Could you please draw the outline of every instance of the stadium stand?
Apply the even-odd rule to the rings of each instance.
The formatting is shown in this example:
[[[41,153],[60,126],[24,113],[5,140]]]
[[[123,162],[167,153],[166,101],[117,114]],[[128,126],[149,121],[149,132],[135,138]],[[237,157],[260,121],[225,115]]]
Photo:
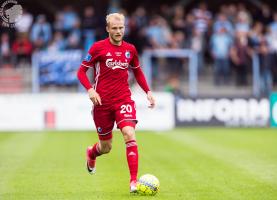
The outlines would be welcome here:
[[[164,1],[158,5],[153,1],[144,1],[128,3],[122,0],[104,1],[81,1],[71,1],[69,5],[64,1],[55,2],[51,0],[47,3],[28,0],[21,3],[24,9],[22,17],[22,23],[18,23],[15,29],[7,28],[1,29],[1,88],[1,92],[14,92],[31,91],[31,87],[32,57],[36,52],[43,51],[55,52],[81,49],[85,53],[89,46],[95,41],[106,37],[105,28],[105,14],[109,12],[122,12],[126,14],[127,18],[126,40],[135,44],[140,54],[147,49],[175,49],[186,48],[194,50],[197,54],[199,77],[198,91],[200,95],[215,94],[231,95],[236,94],[251,95],[253,82],[252,57],[254,53],[258,54],[260,69],[260,95],[268,95],[277,85],[277,27],[277,14],[272,1],[219,1],[209,1],[209,5],[200,1]],[[169,91],[186,95],[188,90],[187,82],[188,78],[188,60],[171,58],[164,59],[155,57],[153,61],[153,88],[157,91]],[[49,79],[54,76],[65,76],[59,66],[42,71],[38,83],[43,87],[45,92],[49,88],[59,91],[64,90],[74,91],[78,88],[77,81],[71,80],[58,83]],[[4,65],[10,65],[9,69],[5,69]],[[68,69],[69,73],[73,74],[72,69]],[[247,8],[244,3],[248,3]]]

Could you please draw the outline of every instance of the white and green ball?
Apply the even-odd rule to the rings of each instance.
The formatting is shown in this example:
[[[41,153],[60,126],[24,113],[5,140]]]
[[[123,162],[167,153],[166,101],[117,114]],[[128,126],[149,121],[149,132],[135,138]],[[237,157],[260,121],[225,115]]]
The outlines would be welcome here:
[[[144,174],[146,175],[141,176],[138,181],[137,184],[137,190],[139,194],[144,195],[150,195],[152,196],[158,193],[160,187],[160,183],[158,179],[153,175],[149,174]]]

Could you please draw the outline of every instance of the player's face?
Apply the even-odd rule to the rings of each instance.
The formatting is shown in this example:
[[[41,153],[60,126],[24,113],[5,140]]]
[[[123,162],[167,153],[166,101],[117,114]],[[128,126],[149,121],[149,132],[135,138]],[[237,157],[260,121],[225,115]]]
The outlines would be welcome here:
[[[124,22],[123,20],[115,19],[111,19],[110,22],[106,28],[106,29],[109,34],[110,39],[112,43],[116,44],[120,44],[123,38],[125,29]]]

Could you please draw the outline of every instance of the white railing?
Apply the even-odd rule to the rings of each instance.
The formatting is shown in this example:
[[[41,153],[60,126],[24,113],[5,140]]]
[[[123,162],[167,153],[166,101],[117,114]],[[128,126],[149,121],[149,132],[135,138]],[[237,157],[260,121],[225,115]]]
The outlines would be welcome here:
[[[198,62],[196,53],[192,50],[188,49],[178,49],[174,50],[170,49],[160,49],[158,50],[145,50],[142,55],[142,62],[146,76],[148,82],[151,87],[152,83],[152,65],[151,58],[155,56],[156,57],[167,57],[184,58],[188,58],[189,60],[189,89],[189,96],[194,97],[198,96],[197,84],[198,86],[198,75],[197,62]]]

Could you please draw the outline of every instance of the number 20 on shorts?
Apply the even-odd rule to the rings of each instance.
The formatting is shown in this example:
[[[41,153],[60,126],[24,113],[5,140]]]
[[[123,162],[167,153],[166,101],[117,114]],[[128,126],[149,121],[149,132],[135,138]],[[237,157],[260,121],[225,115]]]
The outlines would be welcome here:
[[[125,104],[127,105],[121,105],[121,108],[120,113],[122,114],[127,113],[131,113],[132,111],[132,106],[129,104]]]

